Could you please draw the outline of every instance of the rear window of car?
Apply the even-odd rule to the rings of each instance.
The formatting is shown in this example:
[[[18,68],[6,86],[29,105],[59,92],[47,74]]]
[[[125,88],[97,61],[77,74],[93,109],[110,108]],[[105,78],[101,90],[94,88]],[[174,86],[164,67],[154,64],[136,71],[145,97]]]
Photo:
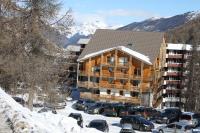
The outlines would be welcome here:
[[[181,117],[182,120],[191,120],[191,115],[182,114]]]
[[[195,114],[194,113],[193,118],[197,118],[200,119],[200,114]]]
[[[185,130],[189,130],[194,128],[193,127],[189,125],[187,125],[186,127],[185,125]]]
[[[180,125],[175,125],[176,127],[176,129],[181,129],[183,127]]]

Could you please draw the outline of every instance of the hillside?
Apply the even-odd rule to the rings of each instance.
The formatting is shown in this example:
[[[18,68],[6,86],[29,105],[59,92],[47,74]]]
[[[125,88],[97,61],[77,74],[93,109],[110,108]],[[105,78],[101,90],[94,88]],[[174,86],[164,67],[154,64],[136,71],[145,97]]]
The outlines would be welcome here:
[[[191,21],[183,25],[172,30],[170,30],[167,32],[166,33],[167,42],[176,43],[181,43],[192,44],[200,42],[200,18],[198,18],[196,19]]]
[[[182,14],[166,18],[152,18],[145,20],[141,22],[135,22],[127,25],[123,27],[119,28],[119,30],[124,30],[141,31],[154,31],[163,32],[167,31],[171,29],[173,29],[187,23],[188,22],[195,19],[196,18],[200,17],[200,12],[198,11],[196,12],[189,12]]]

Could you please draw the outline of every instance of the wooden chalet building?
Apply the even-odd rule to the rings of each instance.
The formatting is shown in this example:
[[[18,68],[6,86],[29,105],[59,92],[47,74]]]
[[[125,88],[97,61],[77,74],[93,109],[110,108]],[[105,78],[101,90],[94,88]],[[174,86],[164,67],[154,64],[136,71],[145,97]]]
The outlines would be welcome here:
[[[152,101],[152,94],[158,75],[158,71],[160,67],[160,60],[162,57],[162,47],[165,46],[164,38],[164,34],[160,32],[138,32],[126,31],[108,30],[98,29],[95,33],[81,54],[78,59],[78,69],[77,84],[80,89],[81,87],[81,97],[86,98],[103,101],[118,102],[129,102],[134,103],[138,105],[142,105],[149,106]]]

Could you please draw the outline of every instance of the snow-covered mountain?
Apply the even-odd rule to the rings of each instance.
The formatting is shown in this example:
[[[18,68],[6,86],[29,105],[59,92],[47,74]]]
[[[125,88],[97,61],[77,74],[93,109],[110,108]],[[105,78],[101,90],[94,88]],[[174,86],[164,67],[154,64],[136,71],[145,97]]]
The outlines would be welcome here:
[[[100,21],[96,20],[98,21],[83,22],[85,23],[75,25],[75,26],[71,28],[71,34],[68,36],[69,40],[68,39],[69,43],[73,44],[77,42],[80,38],[87,38],[91,36],[96,30],[97,29],[116,29],[122,26],[123,25],[120,25],[110,26],[105,23],[106,22]]]
[[[134,22],[123,27],[119,28],[119,30],[124,30],[141,31],[159,31],[164,32],[170,29],[173,29],[186,23],[198,17],[200,17],[200,11],[195,11],[197,12],[192,11],[194,12],[189,12],[182,14],[170,17],[164,18],[153,18],[147,19],[141,22]]]

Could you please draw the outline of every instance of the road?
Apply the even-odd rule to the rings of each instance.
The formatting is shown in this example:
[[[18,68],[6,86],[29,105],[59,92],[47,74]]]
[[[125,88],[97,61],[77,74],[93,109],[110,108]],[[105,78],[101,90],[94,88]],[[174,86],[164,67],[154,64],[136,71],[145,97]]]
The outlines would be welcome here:
[[[9,125],[6,121],[6,120],[2,114],[0,112],[0,133],[12,133],[12,131]]]

